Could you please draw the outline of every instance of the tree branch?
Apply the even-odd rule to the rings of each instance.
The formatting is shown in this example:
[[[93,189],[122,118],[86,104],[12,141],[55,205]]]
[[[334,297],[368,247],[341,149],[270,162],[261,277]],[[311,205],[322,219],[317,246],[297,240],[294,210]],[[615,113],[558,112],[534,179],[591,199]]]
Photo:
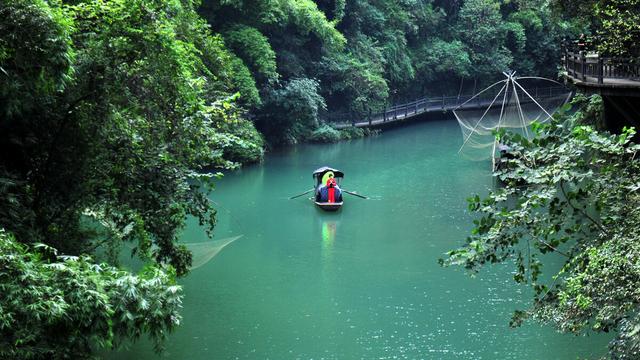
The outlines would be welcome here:
[[[567,196],[564,187],[564,180],[560,180],[560,188],[563,195],[567,201],[567,202],[572,209],[579,212],[594,224],[599,229],[606,234],[609,235],[608,231],[598,222],[594,219],[587,213],[585,211],[574,206],[571,201]]]

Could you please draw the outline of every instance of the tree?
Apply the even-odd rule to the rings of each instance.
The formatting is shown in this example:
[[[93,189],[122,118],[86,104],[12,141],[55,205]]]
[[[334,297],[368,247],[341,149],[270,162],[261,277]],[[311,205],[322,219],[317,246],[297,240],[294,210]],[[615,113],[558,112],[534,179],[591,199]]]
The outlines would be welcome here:
[[[640,163],[636,156],[640,146],[630,142],[636,131],[627,128],[620,136],[601,133],[581,123],[581,118],[590,113],[578,112],[573,117],[561,116],[549,124],[535,126],[536,136],[531,142],[517,134],[499,133],[500,141],[511,146],[513,158],[495,175],[504,183],[504,187],[493,191],[483,200],[477,195],[469,199],[469,209],[479,215],[472,233],[463,247],[450,252],[445,264],[459,264],[474,272],[489,263],[513,262],[515,266],[514,281],[532,286],[535,292],[531,309],[515,311],[511,325],[518,325],[528,318],[554,324],[560,331],[576,333],[587,331],[616,331],[617,335],[610,347],[612,357],[618,359],[637,358],[640,354],[637,330],[640,326],[640,319],[637,315],[640,308],[640,272],[640,233],[637,228],[640,210],[636,205],[639,199]],[[563,267],[546,282],[541,276],[543,264],[551,258],[562,259]]]
[[[262,138],[235,105],[232,58],[219,36],[214,36],[188,1],[168,0],[69,1],[18,0],[0,2],[0,79],[0,112],[0,226],[13,235],[1,235],[6,256],[0,274],[3,295],[0,301],[2,348],[10,356],[45,358],[92,354],[90,350],[147,333],[157,341],[178,324],[179,290],[173,283],[173,273],[181,277],[189,271],[192,254],[177,240],[188,216],[196,217],[210,235],[215,223],[215,210],[207,195],[217,174],[205,169],[237,167],[233,160],[254,161],[262,157]],[[153,266],[136,276],[106,265],[96,265],[86,256],[101,248],[108,253],[117,253],[124,241],[134,243],[134,254]],[[65,255],[58,257],[42,253],[31,245],[40,243]]]
[[[365,43],[354,47],[355,54],[351,53],[343,54],[334,54],[324,58],[319,69],[319,77],[323,83],[330,84],[322,88],[323,96],[330,100],[334,106],[343,108],[357,115],[364,116],[371,111],[379,111],[383,109],[389,96],[389,86],[383,75],[384,69],[380,60],[382,56],[379,48],[363,46]],[[366,57],[357,53],[368,52]]]
[[[299,139],[309,135],[311,129],[318,128],[318,112],[325,107],[324,99],[318,94],[319,82],[309,79],[294,79],[281,88],[273,91],[268,95],[263,106],[262,113],[256,124],[259,128],[272,143],[296,143]]]
[[[55,249],[42,244],[29,247],[16,242],[13,236],[0,229],[0,342],[0,357],[15,359],[37,359],[90,358],[93,350],[97,348],[112,348],[127,339],[135,339],[146,333],[154,342],[156,348],[160,350],[162,340],[180,323],[181,287],[175,284],[175,274],[155,267],[147,267],[137,276],[105,264],[96,264],[88,257],[58,256]]]
[[[512,31],[507,44],[514,57],[513,68],[522,74],[535,74],[543,77],[556,78],[558,70],[558,61],[561,57],[562,45],[565,39],[573,29],[563,20],[554,21],[549,7],[545,6],[538,7],[523,7],[509,15],[508,22],[516,31]]]
[[[43,99],[65,87],[73,73],[72,63],[74,54],[71,44],[72,22],[60,8],[50,6],[44,1],[16,0],[12,5],[7,2],[0,3],[0,15],[4,19],[0,25],[0,60],[0,107],[3,117],[9,117],[29,111]]]
[[[39,1],[24,1],[3,4],[1,10],[5,17],[3,24],[10,32],[3,32],[4,56],[0,65],[18,89],[42,88],[39,102],[19,91],[3,91],[2,101],[15,109],[1,124],[0,149],[11,156],[3,158],[0,177],[11,179],[22,202],[11,218],[1,220],[2,225],[22,239],[48,243],[67,255],[90,252],[98,246],[117,246],[123,241],[134,241],[138,255],[173,265],[181,276],[189,270],[190,253],[176,241],[187,216],[195,216],[211,232],[215,223],[215,211],[206,195],[214,177],[202,169],[211,166],[229,167],[236,165],[228,160],[236,156],[246,162],[262,157],[261,137],[241,120],[228,87],[230,57],[191,8],[178,1],[119,0],[110,2],[89,1],[56,8]],[[81,221],[87,214],[113,224],[120,235],[98,243]],[[48,52],[38,57],[25,56],[40,40],[52,46],[38,49]],[[30,17],[35,18],[27,36],[20,26]],[[65,14],[64,21],[52,23],[55,14]],[[33,74],[31,69],[40,69],[41,75]],[[59,35],[62,40],[45,41]],[[33,85],[40,80],[46,85]],[[39,21],[37,15],[49,21]]]
[[[618,56],[624,57],[627,56],[640,56],[640,18],[640,0],[602,0],[595,5],[595,14],[601,23],[598,33],[600,40],[598,45],[598,49],[603,55]]]
[[[459,14],[459,36],[469,49],[469,54],[472,64],[472,74],[474,78],[480,77],[489,78],[508,70],[513,59],[511,53],[505,46],[508,29],[503,22],[499,2],[494,0],[469,0],[464,2]]]
[[[554,0],[552,3],[556,16],[568,18],[574,22],[582,24],[582,32],[589,32],[597,37],[596,42],[597,50],[606,56],[620,56],[624,57],[631,56],[640,56],[640,49],[638,45],[640,38],[640,2],[636,0],[592,0],[577,2],[566,0]]]
[[[242,58],[245,63],[249,64],[255,75],[262,82],[272,82],[277,80],[278,76],[276,69],[275,53],[272,49],[267,38],[256,29],[243,25],[237,25],[225,32],[225,43],[237,54]]]
[[[457,40],[450,42],[437,39],[432,42],[428,42],[416,50],[414,54],[416,70],[418,74],[417,79],[421,79],[423,89],[434,88],[431,83],[440,79],[453,78],[465,78],[469,76],[471,71],[471,62],[465,46],[461,41]],[[451,87],[451,83],[447,83],[445,87]]]
[[[494,0],[448,1],[426,0],[397,1],[387,0],[348,0],[288,1],[250,0],[234,1],[205,0],[200,10],[214,30],[223,33],[227,43],[237,58],[234,62],[242,104],[247,106],[251,117],[262,118],[261,98],[280,87],[273,79],[286,83],[299,78],[318,79],[320,83],[319,93],[326,99],[329,117],[346,114],[361,119],[373,111],[381,111],[385,106],[429,95],[457,92],[463,79],[471,77],[485,84],[512,66],[528,75],[554,76],[559,59],[560,39],[565,33],[564,24],[557,26],[551,18],[548,2],[543,0],[498,1]]]

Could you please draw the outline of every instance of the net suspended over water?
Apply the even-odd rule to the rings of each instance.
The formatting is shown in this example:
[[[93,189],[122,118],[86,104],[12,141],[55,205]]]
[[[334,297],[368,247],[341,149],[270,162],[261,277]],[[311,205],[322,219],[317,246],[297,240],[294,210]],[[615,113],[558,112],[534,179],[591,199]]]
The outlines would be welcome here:
[[[217,240],[210,240],[202,242],[193,242],[183,243],[192,254],[192,264],[190,268],[193,270],[206,264],[222,251],[226,247],[244,235],[239,235]],[[127,225],[123,230],[113,221],[106,217],[103,209],[86,209],[83,214],[95,220],[107,230],[108,236],[114,236],[119,239],[123,239],[133,230],[133,224]],[[135,245],[131,242],[124,242],[124,246],[131,250],[135,250]],[[153,245],[152,250],[158,249]]]
[[[453,111],[462,131],[463,137],[463,143],[459,152],[469,158],[476,160],[483,160],[493,158],[501,146],[495,141],[494,131],[503,128],[520,134],[530,139],[532,135],[529,127],[534,122],[547,122],[557,110],[568,101],[572,92],[560,83],[553,80],[536,77],[516,77],[515,72],[505,73],[506,79],[495,83],[466,101]]]
[[[192,251],[192,264],[191,268],[192,270],[202,266],[207,263],[217,255],[222,249],[236,240],[242,237],[244,235],[238,235],[240,236],[231,237],[223,239],[211,241],[207,241],[198,243],[187,243],[185,244],[188,250]]]

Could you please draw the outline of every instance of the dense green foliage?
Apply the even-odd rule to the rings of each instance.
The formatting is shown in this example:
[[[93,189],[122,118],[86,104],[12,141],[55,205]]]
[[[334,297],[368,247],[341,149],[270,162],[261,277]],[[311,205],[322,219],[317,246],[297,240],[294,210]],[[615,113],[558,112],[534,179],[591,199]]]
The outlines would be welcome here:
[[[515,264],[515,282],[532,285],[535,294],[532,308],[514,313],[513,324],[517,325],[527,318],[554,324],[560,331],[578,333],[590,331],[616,331],[617,335],[611,344],[611,356],[617,359],[634,359],[640,357],[640,344],[637,332],[640,327],[640,319],[637,314],[640,309],[640,275],[638,271],[640,256],[640,236],[637,225],[640,220],[639,201],[640,161],[637,156],[640,146],[630,142],[636,131],[627,128],[620,136],[598,132],[582,120],[598,115],[599,97],[589,106],[571,116],[561,115],[550,124],[536,127],[537,136],[531,141],[514,134],[500,134],[500,141],[511,146],[514,157],[495,175],[505,184],[481,200],[478,195],[470,199],[469,208],[479,216],[472,234],[461,249],[450,252],[447,263],[463,265],[474,272],[487,263],[506,262]],[[562,262],[561,269],[550,278],[541,276],[543,264]]]
[[[295,143],[297,138],[314,128],[318,127],[317,119],[319,111],[326,106],[324,100],[318,93],[319,85],[317,81],[306,79],[294,79],[281,88],[271,92],[265,100],[264,110],[259,116],[257,123],[258,128],[269,138],[279,143]]]
[[[177,234],[187,215],[196,216],[211,229],[214,223],[214,213],[200,184],[208,186],[210,176],[196,171],[206,166],[232,166],[223,155],[233,153],[233,147],[248,148],[259,158],[260,152],[250,148],[260,137],[250,131],[228,133],[230,123],[242,122],[225,92],[225,84],[215,80],[219,69],[215,67],[221,43],[209,38],[206,28],[194,12],[177,1],[169,3],[131,0],[80,3],[55,9],[43,3],[24,0],[0,9],[4,17],[3,25],[15,30],[5,41],[8,55],[1,65],[12,81],[3,81],[2,99],[4,114],[0,143],[3,154],[13,154],[3,160],[1,177],[11,180],[15,193],[22,198],[9,218],[1,219],[2,225],[22,239],[45,242],[65,253],[78,253],[91,247],[79,223],[83,212],[112,222],[121,228],[135,224],[125,237],[138,243],[137,250],[147,256],[152,242],[156,247],[152,255],[158,262],[170,262],[180,273],[185,273],[191,259],[183,247],[175,245]],[[34,38],[49,44],[48,35],[56,45],[43,49],[53,51],[38,57],[28,56]],[[48,21],[36,21],[25,32],[24,11],[32,11]],[[38,102],[19,90],[36,88]],[[58,22],[52,13],[67,14]],[[29,69],[42,69],[40,75],[33,75]],[[58,34],[66,34],[66,41],[58,41]],[[59,59],[40,64],[43,58]]]
[[[640,56],[640,0],[610,0],[608,1],[603,1],[597,4],[595,14],[601,23],[598,33],[600,40],[598,45],[598,49],[605,54],[617,56]]]
[[[179,292],[166,273],[153,267],[136,277],[109,267],[95,266],[82,254],[94,254],[97,248],[107,254],[116,254],[124,242],[133,243],[133,252],[145,262],[169,267],[167,271],[185,275],[191,264],[191,253],[177,240],[188,216],[193,216],[211,233],[215,224],[215,211],[207,195],[216,176],[205,169],[236,167],[238,162],[258,161],[262,156],[262,138],[236,105],[234,56],[196,13],[191,1],[160,0],[69,1],[20,0],[0,2],[0,191],[0,225],[21,243],[43,243],[70,258],[41,258],[37,250],[14,243],[13,238],[3,234],[3,253],[9,254],[2,270],[3,295],[0,299],[3,341],[12,343],[1,348],[17,358],[87,357],[95,347],[107,346],[124,337],[137,338],[143,331],[158,340],[178,323]]]
[[[270,46],[267,38],[256,29],[249,26],[239,25],[225,32],[224,38],[227,44],[237,55],[241,57],[246,64],[248,64],[258,80],[262,83],[275,81],[278,77],[276,70],[275,53]]]
[[[355,139],[378,134],[380,130],[372,130],[368,128],[347,127],[341,130],[337,130],[327,124],[323,124],[319,127],[308,136],[308,140],[312,142],[323,143],[330,143],[345,140]]]
[[[144,332],[148,333],[158,349],[168,332],[180,323],[181,289],[176,285],[172,274],[150,266],[136,276],[105,264],[96,264],[88,257],[57,256],[54,249],[41,244],[30,248],[17,242],[0,228],[0,289],[2,296],[0,303],[0,357],[4,359],[38,359],[87,358],[95,348],[108,348],[128,339],[136,339]]]
[[[553,4],[557,10],[556,13],[565,18],[582,26],[582,32],[595,36],[595,49],[606,56],[640,56],[640,19],[640,1],[636,0],[590,0],[577,2],[568,0],[554,0]]]
[[[388,105],[428,95],[470,93],[501,76],[502,71],[513,69],[527,75],[556,76],[563,37],[574,36],[578,31],[572,23],[553,18],[547,1],[523,1],[471,0],[460,2],[428,0],[394,1],[334,0],[236,1],[204,0],[200,11],[215,31],[222,34],[227,44],[241,62],[235,66],[250,69],[253,82],[243,73],[241,95],[250,94],[250,100],[244,102],[271,144],[292,143],[307,139],[316,131],[313,140],[333,139],[329,132],[321,124],[324,119],[339,117],[333,115],[349,113],[348,117],[363,117]],[[307,87],[309,97],[322,96],[326,109],[320,108],[313,122],[304,116],[297,120],[282,112],[287,106],[280,101],[293,81],[306,79],[319,82],[317,87]]]

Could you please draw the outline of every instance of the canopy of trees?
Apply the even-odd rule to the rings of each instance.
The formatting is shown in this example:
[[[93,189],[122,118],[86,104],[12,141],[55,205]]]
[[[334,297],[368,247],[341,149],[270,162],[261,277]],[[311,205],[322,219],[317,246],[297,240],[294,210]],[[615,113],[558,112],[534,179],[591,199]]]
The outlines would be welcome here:
[[[95,348],[115,346],[124,341],[139,338],[144,331],[153,341],[158,350],[167,333],[180,323],[181,288],[175,284],[175,275],[153,267],[146,268],[137,276],[105,264],[96,264],[88,257],[58,256],[53,248],[41,244],[32,248],[17,243],[13,237],[0,230],[0,290],[2,294],[0,317],[0,356],[4,359],[38,359],[87,358]]]
[[[90,356],[90,349],[117,344],[118,337],[136,337],[143,331],[160,341],[178,322],[179,288],[174,288],[169,274],[186,275],[191,263],[191,253],[176,242],[188,216],[194,216],[211,232],[215,223],[215,211],[207,195],[215,176],[205,169],[234,167],[239,162],[258,161],[262,156],[262,138],[235,104],[233,54],[227,50],[220,36],[213,34],[188,1],[115,0],[111,1],[70,1],[18,0],[0,2],[0,165],[0,227],[12,234],[1,233],[2,247],[0,265],[0,332],[2,336],[2,353],[13,358],[40,358]],[[134,253],[153,266],[136,276],[94,263],[82,254],[95,254],[95,250],[117,254],[122,242],[134,243]],[[68,258],[43,257],[33,244],[45,244]]]
[[[243,69],[241,95],[246,95],[243,101],[270,143],[279,144],[320,137],[312,131],[320,129],[323,116],[333,113],[348,113],[356,117],[380,110],[387,105],[428,95],[470,93],[498,77],[507,69],[516,70],[523,74],[555,77],[563,38],[579,32],[570,22],[554,19],[547,1],[525,1],[471,0],[459,2],[430,0],[393,1],[389,0],[324,0],[320,1],[296,0],[271,1],[263,0],[228,1],[205,0],[199,11],[216,32],[220,33]],[[307,106],[305,113],[318,113],[311,123],[305,116],[299,119],[281,111],[289,100],[281,95],[296,81],[315,81],[319,86],[306,86],[307,98],[322,98],[325,105],[315,112],[313,104],[304,101],[296,106]],[[247,73],[251,73],[251,80],[245,78]]]
[[[595,50],[606,56],[636,57],[640,55],[640,1],[636,0],[589,0],[577,2],[568,0],[553,0],[552,4],[556,9],[555,13],[582,28],[582,33],[593,36]]]

